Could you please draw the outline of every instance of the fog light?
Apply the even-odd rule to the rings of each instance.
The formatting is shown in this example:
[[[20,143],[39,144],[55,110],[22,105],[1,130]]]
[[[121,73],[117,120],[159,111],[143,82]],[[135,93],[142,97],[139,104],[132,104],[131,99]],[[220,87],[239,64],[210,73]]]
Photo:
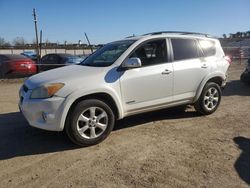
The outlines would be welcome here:
[[[42,112],[42,117],[44,121],[47,121],[47,114],[44,112]]]

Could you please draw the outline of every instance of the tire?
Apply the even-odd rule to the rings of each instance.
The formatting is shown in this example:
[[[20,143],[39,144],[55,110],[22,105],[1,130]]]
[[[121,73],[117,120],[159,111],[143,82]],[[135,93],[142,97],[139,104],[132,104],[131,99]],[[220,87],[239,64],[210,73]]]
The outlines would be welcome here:
[[[115,122],[115,117],[113,112],[109,106],[101,100],[93,99],[88,99],[78,103],[70,114],[66,121],[65,130],[66,134],[67,134],[71,141],[80,146],[89,146],[97,144],[104,140],[110,133],[113,129]]]
[[[195,104],[194,105],[195,108],[197,112],[204,115],[208,115],[214,113],[217,109],[220,104],[221,99],[221,95],[222,93],[219,85],[213,82],[210,82],[205,85],[201,94],[199,98]]]

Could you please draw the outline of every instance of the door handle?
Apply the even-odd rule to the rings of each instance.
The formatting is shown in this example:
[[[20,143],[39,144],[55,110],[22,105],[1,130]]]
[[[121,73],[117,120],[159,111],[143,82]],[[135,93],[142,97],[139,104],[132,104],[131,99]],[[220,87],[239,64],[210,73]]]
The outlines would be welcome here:
[[[209,67],[205,64],[204,64],[200,67],[202,68],[206,68]]]
[[[167,69],[161,73],[164,74],[168,74],[172,73],[172,71]]]

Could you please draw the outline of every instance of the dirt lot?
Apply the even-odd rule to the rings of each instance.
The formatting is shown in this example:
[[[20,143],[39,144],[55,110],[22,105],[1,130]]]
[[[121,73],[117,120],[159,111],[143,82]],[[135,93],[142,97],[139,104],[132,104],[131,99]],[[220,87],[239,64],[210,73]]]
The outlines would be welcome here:
[[[116,129],[104,142],[96,146],[85,148],[77,148],[61,133],[43,131],[30,127],[18,111],[18,90],[21,84],[19,80],[8,82],[0,82],[0,187],[35,187],[39,186],[52,187],[182,187],[250,187],[250,181],[250,86],[241,83],[238,79],[245,66],[241,65],[232,65],[229,74],[230,81],[223,93],[223,99],[217,112],[209,116],[198,116],[192,108],[188,108],[185,112],[178,112],[174,110],[164,110],[131,117],[119,122]]]

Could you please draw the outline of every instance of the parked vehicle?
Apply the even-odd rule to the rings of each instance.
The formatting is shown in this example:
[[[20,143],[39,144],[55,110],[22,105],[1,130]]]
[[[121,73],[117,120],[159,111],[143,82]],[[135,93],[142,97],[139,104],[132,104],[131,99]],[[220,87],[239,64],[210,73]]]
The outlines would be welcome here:
[[[23,76],[29,76],[37,73],[36,65],[35,64],[31,59],[26,57],[22,55],[6,55],[0,54],[0,78],[10,77]]]
[[[43,56],[40,63],[39,64],[39,71],[44,71],[60,67],[67,65],[77,64],[81,62],[82,60],[82,58],[74,55],[66,54],[48,54],[44,56]]]
[[[20,91],[20,101],[19,105],[21,110],[31,126],[52,131],[60,131],[64,130],[72,141],[77,144],[83,146],[87,146],[99,143],[109,135],[115,125],[115,121],[123,118],[132,115],[164,108],[183,105],[193,104],[196,110],[201,114],[208,115],[216,111],[221,101],[221,87],[226,86],[226,74],[230,63],[225,58],[223,50],[218,39],[213,38],[202,34],[183,32],[160,32],[156,33],[152,33],[141,36],[128,38],[107,44],[93,53],[80,64],[61,68],[41,73],[26,80]]]
[[[245,70],[241,75],[240,80],[245,83],[248,83],[249,85],[250,81],[250,58],[247,63],[247,66]]]
[[[37,62],[37,54],[35,52],[31,51],[25,51],[22,53],[20,54],[23,55],[33,60],[33,62]]]

